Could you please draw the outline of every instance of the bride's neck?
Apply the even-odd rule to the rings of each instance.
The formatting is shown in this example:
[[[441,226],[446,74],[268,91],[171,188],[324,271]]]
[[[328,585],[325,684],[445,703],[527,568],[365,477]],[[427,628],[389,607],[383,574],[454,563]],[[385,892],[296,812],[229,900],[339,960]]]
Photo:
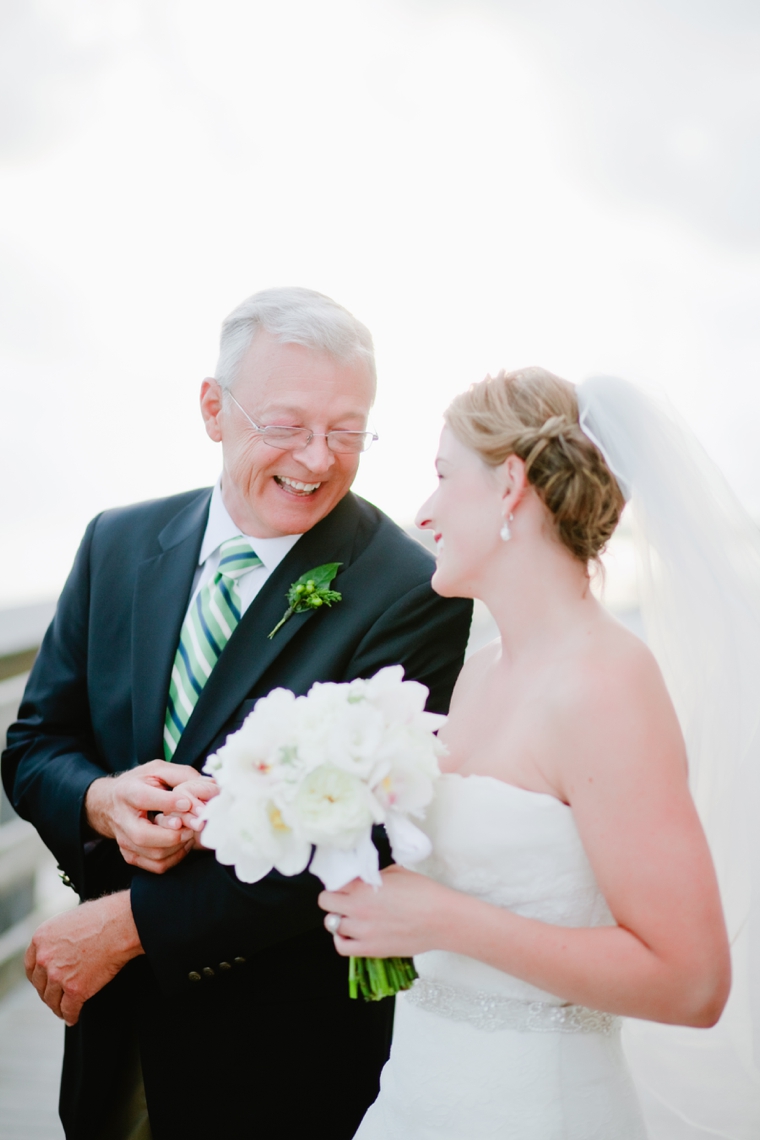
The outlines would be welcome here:
[[[514,539],[486,569],[477,595],[487,606],[499,628],[504,656],[512,660],[523,657],[542,655],[557,643],[557,639],[590,616],[597,604],[592,594],[586,568],[560,543],[537,536],[522,536],[519,540]]]

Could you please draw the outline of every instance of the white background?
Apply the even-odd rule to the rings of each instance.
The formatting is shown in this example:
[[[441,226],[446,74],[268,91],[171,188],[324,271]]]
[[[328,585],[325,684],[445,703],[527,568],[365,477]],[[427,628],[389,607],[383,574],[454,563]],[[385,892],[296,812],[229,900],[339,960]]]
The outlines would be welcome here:
[[[367,323],[375,335],[381,380],[374,422],[382,439],[364,459],[356,488],[403,523],[429,492],[441,411],[453,394],[489,371],[539,363],[574,381],[603,370],[663,388],[686,416],[751,510],[759,514],[760,204],[760,7],[755,0],[466,0],[213,0],[2,0],[0,15],[0,606],[56,595],[88,518],[105,507],[211,483],[220,457],[204,434],[196,404],[200,380],[214,371],[219,324],[244,296],[272,284],[302,284],[330,294]]]

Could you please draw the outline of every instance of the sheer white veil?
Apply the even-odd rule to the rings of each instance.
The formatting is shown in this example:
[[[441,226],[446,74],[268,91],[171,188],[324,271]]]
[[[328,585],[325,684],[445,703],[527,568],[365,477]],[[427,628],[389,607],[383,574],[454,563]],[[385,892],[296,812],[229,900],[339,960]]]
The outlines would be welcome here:
[[[601,450],[631,505],[636,534],[642,614],[648,642],[660,664],[686,739],[692,791],[715,859],[732,946],[733,986],[727,1010],[714,1030],[690,1030],[631,1021],[626,1028],[626,1046],[655,1140],[684,1140],[708,1136],[744,1140],[760,1136],[760,691],[760,531],[734,495],[723,476],[673,410],[624,381],[600,376],[577,386],[581,427]]]

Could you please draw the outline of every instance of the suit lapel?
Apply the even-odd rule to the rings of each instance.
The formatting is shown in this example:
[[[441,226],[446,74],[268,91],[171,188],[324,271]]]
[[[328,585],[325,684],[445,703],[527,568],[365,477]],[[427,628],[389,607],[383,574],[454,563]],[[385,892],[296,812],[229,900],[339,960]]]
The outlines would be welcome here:
[[[195,763],[200,759],[216,735],[276,658],[295,637],[307,622],[314,620],[329,620],[330,609],[294,614],[271,640],[267,637],[287,608],[286,594],[291,583],[308,570],[328,562],[342,562],[341,571],[345,570],[351,558],[359,517],[359,509],[353,496],[348,494],[329,515],[303,536],[271,575],[244,615],[231,637],[201,694],[178,744],[174,757],[174,762]],[[334,587],[340,590],[340,571]]]
[[[160,533],[159,542],[163,549],[162,553],[141,563],[138,568],[133,609],[132,645],[132,677],[133,729],[137,765],[163,756],[163,727],[171,672],[207,520],[211,492],[207,491],[181,511]]]

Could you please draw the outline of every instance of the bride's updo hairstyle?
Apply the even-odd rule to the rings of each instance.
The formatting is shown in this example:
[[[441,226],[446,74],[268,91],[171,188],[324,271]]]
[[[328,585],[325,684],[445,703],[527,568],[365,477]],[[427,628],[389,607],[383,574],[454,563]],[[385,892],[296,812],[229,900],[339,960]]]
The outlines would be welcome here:
[[[498,467],[513,453],[525,462],[526,476],[554,518],[559,539],[576,558],[585,564],[598,557],[617,525],[625,503],[621,490],[598,448],[581,430],[574,386],[537,366],[489,377],[456,397],[445,413],[445,422],[461,443],[477,453],[487,466]]]

